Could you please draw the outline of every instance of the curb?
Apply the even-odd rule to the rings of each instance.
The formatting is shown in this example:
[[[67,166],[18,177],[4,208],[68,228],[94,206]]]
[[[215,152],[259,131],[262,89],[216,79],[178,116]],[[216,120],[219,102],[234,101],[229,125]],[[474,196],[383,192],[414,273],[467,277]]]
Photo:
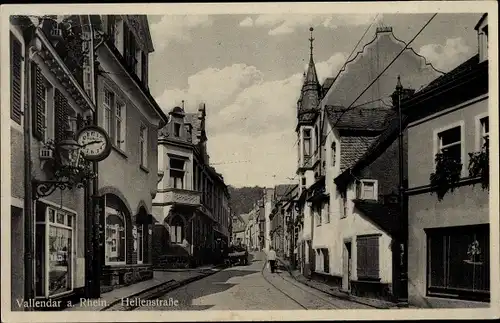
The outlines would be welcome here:
[[[126,297],[128,298],[140,298],[145,300],[149,300],[160,296],[171,291],[195,281],[199,280],[212,275],[219,272],[222,268],[219,266],[217,266],[212,269],[219,269],[209,272],[201,273],[198,275],[177,282],[174,280],[170,280],[166,282],[156,285]],[[128,306],[116,305],[122,302],[120,298],[100,310],[101,311],[131,311],[141,306],[140,305],[134,306]]]
[[[327,291],[320,289],[313,285],[308,283],[309,282],[304,282],[296,278],[292,273],[289,267],[290,266],[286,264],[280,259],[278,259],[282,264],[289,274],[294,280],[298,282],[306,285],[309,287],[337,298],[346,300],[354,302],[360,304],[368,306],[379,309],[387,309],[398,308],[397,305],[392,306],[386,305],[388,306],[383,306],[375,305],[368,301],[361,300],[352,296],[348,294],[343,295]]]

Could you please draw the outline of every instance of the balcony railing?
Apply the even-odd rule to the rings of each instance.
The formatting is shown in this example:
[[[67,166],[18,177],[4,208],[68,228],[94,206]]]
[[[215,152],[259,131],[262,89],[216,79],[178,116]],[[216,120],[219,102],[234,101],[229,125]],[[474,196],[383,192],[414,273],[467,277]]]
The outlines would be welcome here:
[[[182,189],[174,188],[168,188],[159,193],[163,193],[163,201],[166,203],[176,203],[186,205],[191,205],[196,206],[200,205],[201,201],[201,193],[196,191]]]

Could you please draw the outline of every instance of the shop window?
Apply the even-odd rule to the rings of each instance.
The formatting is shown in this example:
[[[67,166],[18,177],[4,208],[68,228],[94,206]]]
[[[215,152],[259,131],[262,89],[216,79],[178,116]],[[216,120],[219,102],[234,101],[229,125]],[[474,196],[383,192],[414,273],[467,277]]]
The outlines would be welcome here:
[[[106,207],[106,221],[105,240],[106,244],[105,255],[105,260],[106,264],[118,264],[125,263],[126,259],[126,226],[125,215],[120,211],[110,207]]]
[[[73,291],[73,280],[74,274],[73,257],[75,249],[74,235],[75,221],[75,214],[71,212],[50,206],[41,202],[36,202],[35,255],[35,286],[37,297],[52,297]]]
[[[489,235],[489,224],[468,226],[434,229],[427,230],[428,268],[428,281],[427,288],[428,294],[444,294],[464,299],[468,299],[473,298],[479,300],[488,300],[490,290]]]

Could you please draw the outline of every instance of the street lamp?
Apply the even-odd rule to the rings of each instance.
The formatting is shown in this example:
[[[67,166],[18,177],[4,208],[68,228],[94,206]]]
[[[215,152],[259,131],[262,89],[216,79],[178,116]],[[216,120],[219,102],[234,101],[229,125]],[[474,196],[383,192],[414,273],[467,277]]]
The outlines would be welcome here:
[[[86,184],[93,174],[88,163],[81,155],[82,146],[74,138],[74,131],[71,129],[76,129],[76,124],[71,121],[72,126],[67,128],[64,139],[57,141],[47,141],[46,148],[52,150],[55,155],[51,165],[54,179],[48,180],[41,180],[33,179],[33,198],[34,200],[51,195],[57,188],[62,190],[75,188],[83,188]]]

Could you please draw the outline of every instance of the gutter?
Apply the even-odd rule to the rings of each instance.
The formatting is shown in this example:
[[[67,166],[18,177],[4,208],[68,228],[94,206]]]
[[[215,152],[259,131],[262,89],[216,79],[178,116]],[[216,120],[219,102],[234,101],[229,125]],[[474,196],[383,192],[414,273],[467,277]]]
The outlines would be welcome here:
[[[91,111],[94,112],[96,111],[96,107],[77,81],[67,67],[55,50],[50,42],[45,35],[43,31],[38,26],[34,32],[49,51],[54,58],[68,76],[82,96],[87,103]]]
[[[155,99],[150,95],[152,94],[146,92],[138,82],[135,75],[134,75],[124,66],[122,58],[118,56],[114,49],[110,47],[107,41],[104,41],[104,46],[111,52],[113,57],[118,61],[120,66],[125,72],[133,81],[143,95],[150,103],[153,107],[158,115],[166,123],[162,125],[160,122],[160,129],[167,123],[169,119],[168,117],[159,106]]]

